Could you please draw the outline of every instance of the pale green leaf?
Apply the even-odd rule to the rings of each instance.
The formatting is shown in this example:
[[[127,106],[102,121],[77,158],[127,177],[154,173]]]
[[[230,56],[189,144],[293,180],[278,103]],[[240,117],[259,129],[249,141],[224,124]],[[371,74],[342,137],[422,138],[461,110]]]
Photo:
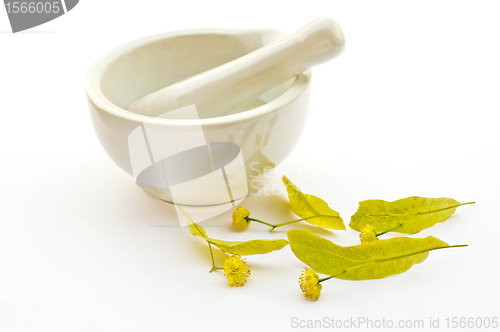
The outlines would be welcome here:
[[[201,226],[197,224],[186,214],[186,215],[188,218],[188,226],[189,230],[192,235],[200,237],[206,239],[208,238],[205,231]]]
[[[264,254],[281,249],[287,245],[289,241],[282,239],[263,239],[243,241],[227,241],[214,239],[207,236],[205,230],[191,219],[183,209],[177,206],[186,216],[188,219],[188,228],[192,235],[200,237],[204,239],[209,243],[212,244],[221,250],[231,254],[237,254],[243,256],[258,254]]]
[[[206,240],[221,250],[231,254],[237,254],[243,256],[258,254],[264,254],[281,249],[287,245],[289,241],[282,239],[262,239],[243,241],[226,241],[208,238]]]
[[[447,220],[455,211],[458,206],[464,205],[451,198],[427,198],[414,196],[391,202],[380,200],[368,200],[360,202],[358,210],[351,218],[350,227],[356,230],[360,231],[363,226],[368,225],[373,225],[378,233],[392,231],[407,234],[415,234],[438,223]]]
[[[423,262],[428,257],[428,251],[451,247],[446,243],[432,236],[424,238],[413,238],[401,237],[375,241],[370,243],[347,247],[337,245],[328,240],[321,237],[308,230],[302,229],[288,230],[288,237],[292,251],[302,262],[310,266],[314,271],[341,279],[352,280],[378,279],[405,272],[415,264]]]
[[[319,227],[340,230],[344,230],[346,229],[342,219],[339,214],[339,213],[331,209],[325,201],[315,196],[302,193],[300,189],[293,184],[289,179],[284,176],[282,178],[287,190],[290,204],[292,211],[298,216],[304,219],[304,221]]]

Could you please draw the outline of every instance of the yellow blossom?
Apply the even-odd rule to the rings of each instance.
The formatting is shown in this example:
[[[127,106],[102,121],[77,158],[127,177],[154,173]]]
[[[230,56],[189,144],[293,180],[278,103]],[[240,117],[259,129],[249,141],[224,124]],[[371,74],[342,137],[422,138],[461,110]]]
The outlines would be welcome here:
[[[244,285],[246,282],[246,278],[250,276],[250,270],[248,265],[246,265],[246,261],[236,254],[233,255],[226,259],[223,269],[225,273],[225,275],[229,282],[229,286],[235,286],[239,287]]]
[[[249,211],[244,208],[240,206],[238,206],[234,211],[232,215],[233,222],[232,223],[237,229],[242,230],[246,228],[249,224],[250,222],[251,221],[246,218],[250,215]]]
[[[375,228],[371,225],[365,225],[365,226],[361,228],[359,236],[362,244],[370,243],[371,242],[378,240],[377,235]]]
[[[322,286],[319,282],[319,276],[315,272],[308,268],[306,268],[301,275],[299,279],[299,284],[301,289],[305,296],[313,300],[317,300],[319,298]]]

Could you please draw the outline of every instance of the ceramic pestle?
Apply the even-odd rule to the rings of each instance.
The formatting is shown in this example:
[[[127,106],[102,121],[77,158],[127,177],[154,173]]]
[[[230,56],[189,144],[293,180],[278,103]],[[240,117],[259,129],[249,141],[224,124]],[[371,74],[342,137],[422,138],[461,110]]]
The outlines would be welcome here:
[[[244,56],[149,94],[135,101],[129,106],[128,110],[135,113],[151,117],[155,117],[184,106],[195,104],[200,118],[219,117],[230,113],[236,108],[250,102],[272,88],[317,65],[328,61],[339,55],[344,49],[345,41],[342,31],[338,24],[330,17],[321,17],[310,23],[297,32]]]

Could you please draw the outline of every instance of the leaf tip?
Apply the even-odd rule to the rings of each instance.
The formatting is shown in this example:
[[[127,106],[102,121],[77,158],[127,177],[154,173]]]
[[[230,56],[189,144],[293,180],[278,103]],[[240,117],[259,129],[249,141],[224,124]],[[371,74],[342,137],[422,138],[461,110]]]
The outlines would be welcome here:
[[[284,174],[282,177],[282,180],[286,187],[287,186],[289,186],[287,185],[291,184],[291,182]]]

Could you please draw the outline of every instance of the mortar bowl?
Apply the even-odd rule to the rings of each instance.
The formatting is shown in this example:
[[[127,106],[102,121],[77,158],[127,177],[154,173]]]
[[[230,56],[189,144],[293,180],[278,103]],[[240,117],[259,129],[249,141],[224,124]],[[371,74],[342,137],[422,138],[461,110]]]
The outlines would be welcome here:
[[[91,67],[86,79],[86,89],[92,123],[98,138],[106,153],[122,170],[131,175],[139,186],[158,199],[183,205],[208,206],[239,201],[262,186],[266,180],[266,173],[284,161],[298,143],[306,122],[310,101],[310,86],[311,72],[307,71],[268,91],[251,102],[237,107],[228,114],[216,117],[208,117],[192,108],[154,118],[130,112],[126,109],[136,99],[162,88],[240,57],[286,36],[282,31],[268,29],[255,29],[249,30],[214,28],[204,28],[160,33],[135,40],[115,48],[104,55]]]

